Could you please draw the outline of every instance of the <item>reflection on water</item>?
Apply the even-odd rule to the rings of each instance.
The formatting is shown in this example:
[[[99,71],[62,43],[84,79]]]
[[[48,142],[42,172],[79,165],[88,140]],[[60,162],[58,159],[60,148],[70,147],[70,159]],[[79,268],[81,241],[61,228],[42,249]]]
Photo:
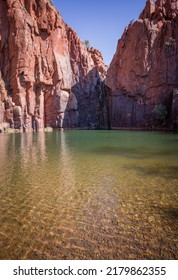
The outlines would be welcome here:
[[[58,132],[50,133],[34,133],[7,135],[0,135],[0,205],[1,209],[0,220],[0,259],[178,259],[178,135],[174,134],[138,132],[100,131],[70,131]]]

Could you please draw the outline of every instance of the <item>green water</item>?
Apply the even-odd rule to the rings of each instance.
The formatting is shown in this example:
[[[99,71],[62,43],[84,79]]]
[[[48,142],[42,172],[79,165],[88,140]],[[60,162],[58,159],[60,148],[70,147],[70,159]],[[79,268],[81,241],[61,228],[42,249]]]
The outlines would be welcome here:
[[[178,259],[178,134],[167,133],[110,131],[58,131],[51,133],[34,133],[6,135],[0,135],[0,259]]]

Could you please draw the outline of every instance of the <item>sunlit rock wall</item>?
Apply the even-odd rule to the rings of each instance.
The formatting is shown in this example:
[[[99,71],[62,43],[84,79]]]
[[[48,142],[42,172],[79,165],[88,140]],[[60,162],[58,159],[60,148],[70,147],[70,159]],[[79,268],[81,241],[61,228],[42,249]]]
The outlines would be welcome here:
[[[4,1],[0,0],[0,75],[0,122],[8,122],[12,128],[28,130],[33,129],[37,130],[49,126],[54,128],[65,127],[83,127],[102,128],[107,127],[105,96],[105,91],[102,90],[102,85],[105,78],[107,68],[104,63],[100,52],[92,48],[87,49],[73,29],[64,23],[59,12],[52,6],[48,0],[6,0]]]

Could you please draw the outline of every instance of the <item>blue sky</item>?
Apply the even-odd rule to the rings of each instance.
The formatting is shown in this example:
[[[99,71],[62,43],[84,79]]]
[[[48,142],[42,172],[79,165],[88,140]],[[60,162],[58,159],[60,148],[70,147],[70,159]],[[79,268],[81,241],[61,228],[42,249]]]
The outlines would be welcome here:
[[[147,0],[83,0],[54,0],[54,5],[60,12],[62,16],[64,21],[74,29],[82,40],[88,39],[93,47],[101,51],[104,58],[105,63],[109,65],[114,54],[115,53],[118,39],[120,38],[125,28],[132,19],[136,20],[143,9]]]

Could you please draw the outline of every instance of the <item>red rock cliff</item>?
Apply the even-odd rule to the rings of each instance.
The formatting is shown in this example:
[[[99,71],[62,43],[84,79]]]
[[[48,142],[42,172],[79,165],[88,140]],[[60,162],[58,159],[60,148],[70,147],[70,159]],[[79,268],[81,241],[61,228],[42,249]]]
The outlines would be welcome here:
[[[161,125],[166,125],[171,127],[173,123],[178,122],[178,40],[178,1],[174,0],[158,0],[156,1],[148,0],[145,7],[138,20],[132,23],[126,28],[122,37],[118,42],[117,50],[114,56],[107,75],[106,84],[110,89],[111,121],[111,125],[115,127],[147,127]],[[166,107],[165,119],[159,120],[159,113],[156,117],[153,113],[156,105],[161,110]]]
[[[64,23],[59,12],[52,6],[48,0],[1,0],[0,3],[0,123],[7,122],[14,128],[34,129],[43,128],[44,126],[59,127],[91,126],[92,127],[106,126],[106,120],[105,115],[106,109],[106,105],[101,106],[101,98],[105,93],[101,90],[102,86],[102,81],[105,77],[107,70],[100,53],[93,49],[87,49],[77,35],[74,30]]]

